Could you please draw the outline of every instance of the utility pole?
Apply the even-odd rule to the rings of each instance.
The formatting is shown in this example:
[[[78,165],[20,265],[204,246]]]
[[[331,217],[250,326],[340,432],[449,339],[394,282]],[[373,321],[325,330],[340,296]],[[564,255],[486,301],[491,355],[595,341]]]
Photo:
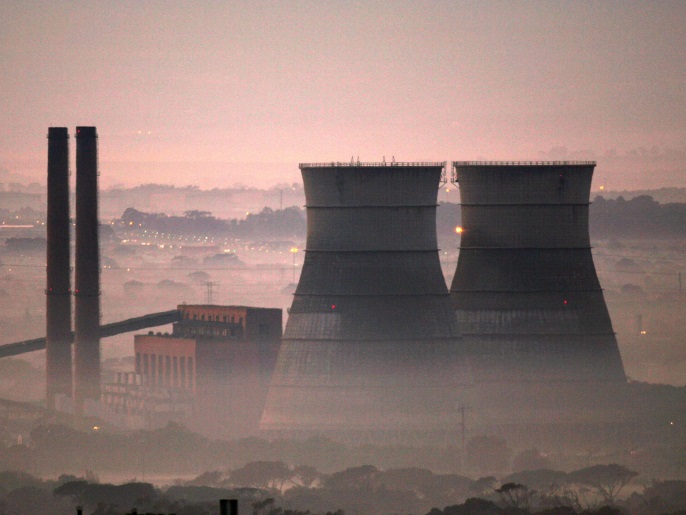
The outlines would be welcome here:
[[[213,287],[219,285],[219,282],[215,282],[207,281],[203,283],[206,287],[206,304],[210,305],[213,301]]]
[[[465,457],[466,447],[465,443],[466,439],[466,413],[470,408],[466,406],[461,404],[458,409],[461,419],[460,423],[461,429],[461,451],[462,473],[465,469]]]

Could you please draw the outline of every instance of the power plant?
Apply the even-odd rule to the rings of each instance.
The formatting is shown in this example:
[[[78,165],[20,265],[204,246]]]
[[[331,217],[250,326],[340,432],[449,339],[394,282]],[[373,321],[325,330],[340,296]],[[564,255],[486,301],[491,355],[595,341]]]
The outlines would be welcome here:
[[[67,128],[50,127],[48,131],[47,212],[47,226],[46,311],[46,376],[47,404],[49,408],[55,408],[55,396],[60,395],[68,397],[72,396],[71,311],[70,249],[69,184],[69,137]]]
[[[459,328],[439,263],[436,233],[436,204],[438,185],[445,171],[445,163],[357,163],[301,164],[307,208],[307,242],[306,255],[283,338],[260,427],[270,435],[300,437],[322,432],[359,440],[374,435],[424,439],[456,431],[458,408],[464,401],[471,378],[464,356]]]
[[[301,164],[307,211],[307,241],[305,258],[260,421],[260,430],[272,437],[304,437],[321,433],[351,440],[388,439],[424,441],[457,433],[468,408],[478,428],[530,427],[532,423],[589,424],[602,410],[609,421],[618,420],[605,401],[621,397],[626,380],[618,347],[593,262],[588,227],[589,196],[595,162],[453,162],[452,178],[461,190],[462,227],[459,259],[450,292],[446,286],[438,257],[436,230],[437,189],[446,182],[446,163],[352,163]],[[53,408],[56,395],[70,395],[72,381],[75,414],[96,413],[88,406],[101,400],[100,355],[100,278],[98,239],[98,189],[97,138],[95,127],[77,127],[76,184],[75,331],[70,331],[68,136],[65,128],[49,128],[49,189],[47,311],[47,398]],[[133,385],[185,389],[188,382],[158,384],[148,377],[165,355],[165,365],[190,358],[170,354],[163,348],[176,340],[147,336],[136,342],[154,340],[155,350],[136,352],[156,357],[151,369],[138,362]],[[178,313],[149,314],[155,320],[180,320]],[[14,343],[19,348],[39,348],[39,340]],[[71,341],[75,341],[73,382],[71,375]],[[112,397],[113,387],[106,391],[109,405],[120,401]],[[222,335],[229,342],[235,335],[224,327]],[[212,361],[216,364],[231,357],[221,355]],[[143,317],[133,323],[145,327]]]

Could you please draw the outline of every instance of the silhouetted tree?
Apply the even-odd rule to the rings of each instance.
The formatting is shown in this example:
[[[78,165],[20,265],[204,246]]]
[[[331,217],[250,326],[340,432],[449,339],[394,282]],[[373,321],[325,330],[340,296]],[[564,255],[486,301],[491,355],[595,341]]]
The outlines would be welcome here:
[[[302,486],[309,488],[316,481],[321,478],[322,474],[318,472],[316,468],[306,465],[301,465],[294,468],[295,475],[298,479]]]
[[[325,482],[325,487],[334,490],[347,490],[372,491],[376,485],[381,473],[376,467],[369,465],[349,468],[339,472],[330,475]]]
[[[249,463],[242,467],[231,472],[230,477],[231,483],[235,486],[250,486],[268,488],[279,490],[283,488],[284,484],[294,476],[294,472],[287,465],[281,461],[257,461]]]
[[[530,504],[532,492],[524,485],[510,482],[504,484],[495,491],[502,496],[501,497],[506,507],[518,509],[522,508],[524,509],[528,509]]]
[[[570,473],[568,477],[573,482],[591,488],[607,502],[613,506],[617,496],[624,486],[635,477],[639,474],[619,464],[610,464],[608,465],[597,465],[581,469]]]

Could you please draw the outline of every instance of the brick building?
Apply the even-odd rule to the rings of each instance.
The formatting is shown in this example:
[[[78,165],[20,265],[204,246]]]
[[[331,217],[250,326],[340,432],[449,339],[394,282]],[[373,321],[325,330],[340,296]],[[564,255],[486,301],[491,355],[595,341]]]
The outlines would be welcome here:
[[[139,425],[156,426],[171,420],[182,422],[190,428],[212,437],[242,437],[256,433],[264,404],[268,385],[280,344],[282,328],[282,310],[276,309],[235,306],[197,305],[178,305],[182,320],[173,325],[173,333],[150,333],[134,337],[135,361],[135,373],[117,375],[115,382],[103,386],[103,400],[114,419],[127,417],[128,421],[137,420]]]

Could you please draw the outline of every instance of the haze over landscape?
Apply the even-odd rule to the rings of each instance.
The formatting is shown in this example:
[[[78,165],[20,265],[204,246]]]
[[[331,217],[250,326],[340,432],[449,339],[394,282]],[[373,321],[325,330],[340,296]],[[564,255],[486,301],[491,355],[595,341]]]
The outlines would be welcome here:
[[[58,2],[4,0],[0,8],[0,514],[73,514],[78,505],[91,515],[143,512],[216,515],[219,498],[238,498],[242,515],[524,515],[528,514],[681,515],[686,506],[686,3],[681,1],[235,1]]]
[[[435,160],[597,159],[596,181],[616,190],[682,186],[686,157],[686,31],[686,7],[683,2],[409,2],[206,2],[191,6],[183,2],[59,2],[11,0],[0,4],[0,41],[3,108],[0,114],[0,168],[35,181],[44,182],[43,141],[47,126],[97,125],[104,143],[100,156],[103,186],[155,182],[212,187],[241,183],[263,187],[279,182],[298,182],[297,162],[348,161],[351,155],[372,162],[393,156],[402,161]]]

